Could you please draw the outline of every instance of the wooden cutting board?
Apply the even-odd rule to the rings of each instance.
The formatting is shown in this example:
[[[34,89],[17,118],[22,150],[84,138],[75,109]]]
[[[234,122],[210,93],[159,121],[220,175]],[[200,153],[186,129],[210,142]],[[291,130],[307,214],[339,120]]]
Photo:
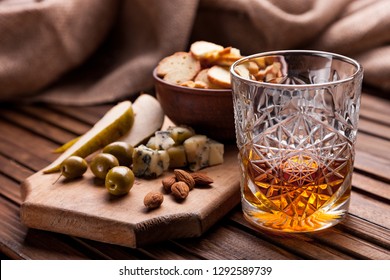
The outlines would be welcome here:
[[[153,180],[148,180],[136,178],[134,185],[129,194],[122,197],[112,197],[106,190],[102,182],[96,180],[89,170],[82,178],[71,181],[61,179],[54,184],[59,174],[44,174],[40,171],[25,180],[22,185],[22,192],[23,202],[21,208],[21,221],[28,227],[62,233],[103,242],[131,247],[138,247],[163,240],[181,238],[196,237],[201,235],[235,206],[240,202],[239,185],[239,170],[237,156],[237,149],[233,146],[225,146],[224,164],[200,170],[215,180],[211,187],[197,188],[193,189],[185,201],[178,203],[170,194],[165,194],[161,182],[162,178],[173,174],[167,171],[163,176]],[[151,190],[164,193],[164,201],[160,208],[148,212],[143,203],[144,196]]]

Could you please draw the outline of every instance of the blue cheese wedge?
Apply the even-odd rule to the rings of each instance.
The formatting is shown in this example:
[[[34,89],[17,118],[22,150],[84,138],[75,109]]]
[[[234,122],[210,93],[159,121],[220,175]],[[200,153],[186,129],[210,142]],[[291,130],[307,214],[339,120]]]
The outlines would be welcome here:
[[[204,135],[195,135],[185,140],[183,144],[185,151],[188,163],[188,168],[192,171],[197,171],[203,168],[210,166],[218,165],[223,163],[224,150],[224,146],[223,144],[211,139]]]
[[[184,141],[195,134],[194,130],[192,128],[184,126],[171,126],[166,130],[170,132],[170,137],[174,140],[176,145],[180,145],[183,144]]]
[[[155,131],[155,136],[151,137],[147,143],[146,146],[152,149],[157,150],[166,150],[174,145],[175,145],[175,141],[171,138],[171,133],[168,131],[157,131],[156,133]]]
[[[156,178],[164,173],[164,171],[168,170],[169,166],[169,156],[167,151],[163,150],[154,150],[144,145],[140,145],[134,149],[133,156],[133,165],[132,169],[135,176],[138,177],[152,178]]]
[[[188,166],[191,171],[196,171],[202,168],[209,166],[209,149],[208,140],[207,136],[203,135],[195,135],[184,141],[183,146],[184,146],[189,166]]]

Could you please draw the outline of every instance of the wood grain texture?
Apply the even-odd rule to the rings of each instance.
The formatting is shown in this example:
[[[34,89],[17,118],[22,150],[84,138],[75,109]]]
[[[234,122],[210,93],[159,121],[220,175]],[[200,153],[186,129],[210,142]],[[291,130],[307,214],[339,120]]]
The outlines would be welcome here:
[[[71,139],[75,137],[75,135],[71,133],[49,123],[40,121],[40,120],[30,116],[26,115],[21,112],[13,110],[2,110],[2,117],[32,132],[40,135],[44,138],[49,138],[58,143],[60,143],[65,140],[65,141],[69,141]]]
[[[135,247],[168,239],[200,236],[218,220],[239,203],[239,174],[236,148],[228,145],[225,149],[224,164],[201,170],[215,180],[211,187],[197,188],[193,189],[187,199],[183,202],[177,202],[171,195],[165,195],[163,205],[159,208],[149,212],[143,205],[143,198],[150,190],[163,192],[161,182],[162,178],[147,180],[137,178],[133,187],[128,195],[121,197],[113,197],[108,194],[102,182],[98,181],[89,170],[81,179],[71,181],[64,179],[54,183],[60,174],[44,174],[40,171],[30,177],[22,184],[23,202],[21,206],[21,219],[24,224],[33,228],[48,230],[124,246]],[[165,176],[172,175],[168,172]]]
[[[55,111],[45,107],[38,107],[24,106],[20,108],[20,111],[27,115],[56,126],[64,130],[72,132],[76,135],[80,135],[86,133],[90,128],[90,124],[83,123],[78,120],[71,117]]]
[[[390,259],[390,230],[388,221],[390,174],[388,152],[390,116],[389,112],[390,104],[388,100],[363,93],[358,136],[361,142],[357,147],[350,212],[343,221],[334,227],[318,233],[277,235],[262,231],[248,224],[244,218],[239,204],[215,223],[199,237],[178,238],[147,244],[137,248],[133,248],[50,231],[28,228],[20,220],[20,205],[24,201],[21,196],[21,183],[47,165],[58,156],[50,152],[84,129],[93,125],[112,105],[91,106],[82,108],[39,104],[12,107],[11,114],[9,107],[0,105],[0,256],[13,259],[155,259],[163,260],[218,259],[354,259]],[[87,198],[78,202],[83,203],[88,200],[87,189],[95,187],[95,190],[104,193],[101,185],[90,185],[81,192]],[[40,126],[42,125],[52,131],[47,134]],[[110,201],[111,204],[119,205],[116,201]],[[69,186],[64,184],[63,189]],[[102,194],[101,198],[108,197]],[[166,196],[168,202],[170,197]]]

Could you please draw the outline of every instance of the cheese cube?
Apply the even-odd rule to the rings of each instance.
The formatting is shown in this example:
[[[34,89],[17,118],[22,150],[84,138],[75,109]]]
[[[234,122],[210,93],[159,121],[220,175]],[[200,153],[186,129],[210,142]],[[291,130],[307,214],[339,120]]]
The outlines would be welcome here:
[[[208,142],[209,148],[209,166],[213,166],[215,165],[222,164],[224,161],[224,157],[223,159],[224,153],[224,146],[223,144],[211,139],[210,138]]]
[[[209,165],[209,151],[208,138],[204,135],[194,135],[183,142],[189,166],[190,171],[196,171]]]
[[[170,133],[170,137],[174,140],[176,145],[180,145],[183,144],[184,141],[195,134],[193,129],[189,127],[183,126],[173,126],[175,127],[170,127],[167,129]]]
[[[151,137],[147,143],[146,146],[152,149],[157,150],[166,150],[171,147],[175,144],[175,141],[169,136],[171,135],[169,131],[157,131],[156,133],[155,131],[155,136]]]
[[[169,167],[173,169],[175,168],[186,167],[187,165],[187,159],[184,146],[182,145],[178,146],[174,146],[167,149],[167,151],[169,155],[170,162],[169,163]]]
[[[143,145],[134,148],[133,157],[133,165],[132,169],[134,174],[136,177],[155,178],[163,174],[169,167],[169,156],[166,150],[154,150]]]

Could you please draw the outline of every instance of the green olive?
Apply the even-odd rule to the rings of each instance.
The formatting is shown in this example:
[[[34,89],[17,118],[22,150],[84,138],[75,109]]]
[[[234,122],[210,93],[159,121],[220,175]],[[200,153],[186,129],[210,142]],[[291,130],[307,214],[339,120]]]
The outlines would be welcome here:
[[[117,141],[110,144],[103,148],[103,153],[108,153],[114,155],[118,160],[120,165],[129,167],[132,163],[132,157],[133,151],[134,149],[132,145],[126,142],[121,141]]]
[[[127,194],[133,186],[135,177],[134,178],[134,174],[131,169],[125,166],[116,166],[118,167],[113,167],[107,174],[106,178],[105,179],[105,185],[110,194],[117,195],[117,196]]]
[[[65,177],[69,179],[73,179],[79,177],[81,177],[86,171],[88,167],[87,163],[84,158],[77,156],[70,156],[69,158],[65,159],[62,163],[60,168],[61,174]]]
[[[119,166],[119,163],[116,157],[111,154],[104,153],[100,153],[95,156],[92,160],[90,164],[90,168],[92,172],[96,177],[101,179],[105,179],[106,176],[110,169],[116,166]]]

